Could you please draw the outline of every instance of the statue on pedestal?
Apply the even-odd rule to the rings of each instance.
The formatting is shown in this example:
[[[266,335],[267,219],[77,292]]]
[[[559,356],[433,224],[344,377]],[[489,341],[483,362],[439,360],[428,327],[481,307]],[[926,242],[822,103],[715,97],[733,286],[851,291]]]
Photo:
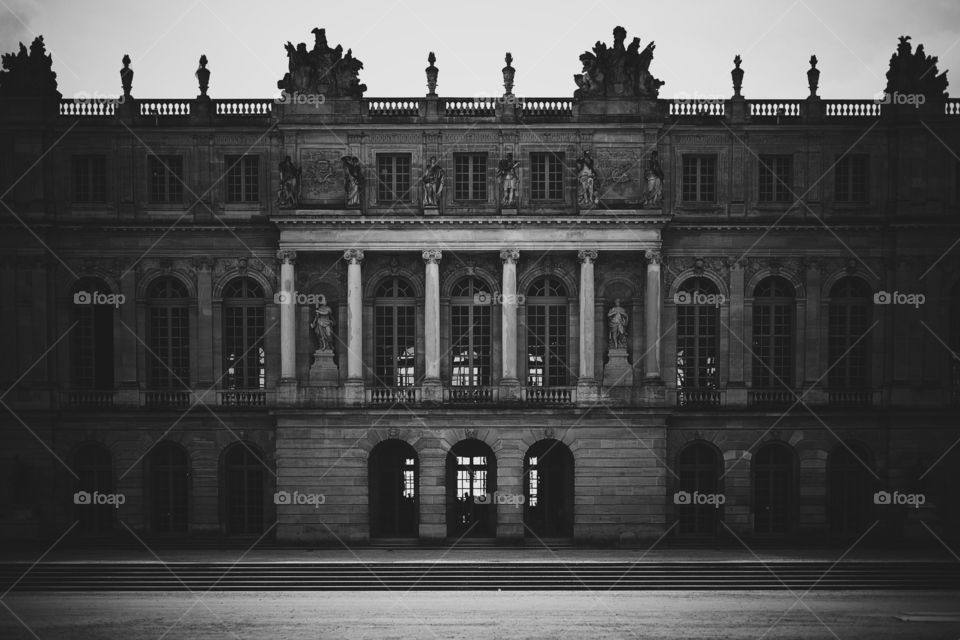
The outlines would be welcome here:
[[[341,160],[344,170],[344,187],[347,207],[359,207],[364,180],[361,163],[356,156],[343,156]]]
[[[505,207],[512,207],[516,205],[516,193],[519,180],[518,173],[519,161],[514,161],[512,152],[508,152],[505,158],[499,161],[496,175],[500,185],[501,205]]]
[[[663,171],[658,159],[658,151],[653,150],[650,155],[648,166],[645,172],[646,187],[643,195],[642,204],[642,208],[652,208],[659,207],[662,203],[662,183],[664,175]]]
[[[310,326],[316,336],[318,345],[317,352],[332,352],[334,349],[334,343],[333,330],[335,323],[331,307],[327,305],[325,296],[320,295],[320,300],[316,305],[314,312],[314,316],[311,321]]]
[[[300,203],[301,185],[301,168],[296,166],[292,161],[288,154],[283,161],[279,163],[280,181],[276,202],[278,207],[283,208],[294,208],[298,207]]]
[[[430,156],[429,165],[424,174],[421,180],[424,189],[423,204],[426,207],[437,207],[441,195],[444,187],[445,172],[439,164],[435,156]]]
[[[593,206],[597,204],[599,199],[596,193],[597,173],[594,167],[594,161],[589,151],[584,151],[580,158],[577,159],[578,203],[581,206]]]
[[[614,300],[614,305],[609,311],[607,315],[608,321],[608,347],[611,349],[627,349],[627,329],[629,322],[629,318],[627,312],[621,305],[621,300],[618,298]]]

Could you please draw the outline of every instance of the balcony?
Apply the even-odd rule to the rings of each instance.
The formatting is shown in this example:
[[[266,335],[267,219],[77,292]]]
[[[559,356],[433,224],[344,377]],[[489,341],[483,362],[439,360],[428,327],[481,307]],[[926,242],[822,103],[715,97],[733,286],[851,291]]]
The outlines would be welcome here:
[[[235,407],[239,408],[250,407],[263,408],[268,406],[268,392],[264,389],[233,389],[231,390],[223,390],[217,391],[217,402],[218,406],[227,407]]]
[[[390,407],[398,405],[402,406],[419,404],[422,399],[422,392],[420,387],[410,386],[402,387],[374,387],[366,389],[365,396],[365,400],[368,405],[375,406],[386,406]]]
[[[521,396],[521,400],[526,403],[534,405],[574,405],[577,400],[577,390],[575,386],[557,387],[542,387],[528,386],[522,388]]]
[[[499,401],[499,388],[490,386],[451,386],[444,388],[443,395],[444,403],[454,405],[472,405],[491,404]]]
[[[870,389],[839,389],[837,390],[828,390],[828,405],[838,407],[868,407],[878,404],[875,397],[874,391]]]
[[[789,389],[781,388],[777,389],[749,389],[747,395],[747,404],[752,407],[789,406],[798,400],[795,393]]]
[[[194,395],[192,391],[182,390],[146,390],[141,392],[141,399],[140,406],[147,408],[181,408],[186,409],[192,404]]]
[[[92,409],[111,408],[115,406],[117,392],[114,390],[67,390],[60,393],[60,404],[62,408],[79,409]]]
[[[717,389],[677,389],[677,405],[682,408],[689,409],[716,408],[722,407],[725,403],[725,399],[723,390]]]

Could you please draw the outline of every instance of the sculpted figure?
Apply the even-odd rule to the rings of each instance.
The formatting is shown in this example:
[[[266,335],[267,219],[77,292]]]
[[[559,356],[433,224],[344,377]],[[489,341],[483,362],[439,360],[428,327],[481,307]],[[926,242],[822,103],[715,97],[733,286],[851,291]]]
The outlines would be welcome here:
[[[335,325],[332,308],[327,305],[325,297],[321,296],[320,300],[315,307],[314,316],[310,324],[311,329],[313,330],[318,342],[318,351],[333,351],[334,345],[333,329]]]
[[[341,159],[344,170],[344,185],[346,200],[346,206],[351,207],[359,207],[361,194],[364,181],[362,170],[362,166],[359,160],[356,156],[343,156]]]
[[[423,206],[438,206],[439,199],[444,187],[445,172],[439,164],[435,156],[431,156],[429,163],[430,163],[421,180],[424,189]]]
[[[662,202],[662,183],[664,175],[658,159],[658,152],[655,150],[651,152],[648,167],[645,172],[646,188],[643,196],[642,205],[645,208],[658,207]]]
[[[501,203],[504,206],[515,205],[516,192],[519,180],[518,173],[519,161],[514,161],[512,152],[508,152],[505,158],[499,161],[496,175],[500,183]]]
[[[620,305],[621,300],[618,298],[614,300],[614,305],[609,311],[607,315],[608,319],[608,345],[610,349],[627,348],[627,327],[629,322],[629,318],[625,309]]]
[[[596,193],[596,182],[597,174],[594,167],[594,161],[589,151],[585,151],[581,157],[577,159],[578,203],[582,206],[592,206],[598,204],[598,197]]]
[[[283,161],[279,163],[280,181],[276,201],[278,206],[282,208],[294,208],[300,205],[301,183],[301,169],[292,162],[291,158],[288,154]]]

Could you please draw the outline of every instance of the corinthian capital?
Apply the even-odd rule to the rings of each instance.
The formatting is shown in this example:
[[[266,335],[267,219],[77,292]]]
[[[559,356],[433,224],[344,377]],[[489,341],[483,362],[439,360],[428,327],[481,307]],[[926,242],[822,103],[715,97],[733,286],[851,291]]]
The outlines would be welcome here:
[[[279,249],[276,254],[278,260],[282,263],[287,263],[294,264],[297,255],[295,250],[285,249]]]
[[[519,249],[504,249],[500,251],[500,258],[504,263],[511,264],[516,264],[519,258]]]
[[[364,255],[363,250],[359,249],[348,249],[344,251],[343,259],[352,265],[354,263],[358,264],[364,259]]]
[[[442,250],[436,249],[428,249],[422,251],[422,256],[425,263],[430,264],[437,264],[442,258]]]
[[[596,262],[598,255],[598,251],[594,250],[579,250],[577,254],[577,258],[581,263]]]
[[[660,265],[662,260],[662,254],[661,250],[657,249],[650,250],[646,250],[645,256],[649,264],[654,265]]]

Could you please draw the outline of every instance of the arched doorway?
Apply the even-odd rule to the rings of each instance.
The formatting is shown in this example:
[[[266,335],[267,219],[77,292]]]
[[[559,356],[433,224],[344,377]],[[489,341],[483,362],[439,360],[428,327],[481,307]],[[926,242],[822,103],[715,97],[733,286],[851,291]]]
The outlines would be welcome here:
[[[151,531],[155,533],[187,533],[188,522],[189,465],[187,453],[182,447],[170,442],[164,442],[155,446],[148,457],[148,487],[149,503],[153,505],[150,514]]]
[[[830,528],[832,534],[840,536],[858,536],[864,532],[871,523],[872,496],[873,490],[872,458],[866,447],[858,443],[841,443],[836,446],[829,456],[827,463],[827,480]]]
[[[87,443],[80,446],[74,454],[74,470],[78,477],[77,490],[90,494],[91,500],[81,505],[74,501],[79,531],[88,534],[104,533],[113,529],[117,510],[115,505],[96,501],[95,494],[114,494],[112,455],[106,447],[96,443]]]
[[[524,459],[524,488],[525,492],[524,513],[525,535],[532,535],[538,537],[573,537],[574,516],[574,458],[568,447],[560,441],[552,439],[544,439],[529,447]]]
[[[448,535],[455,538],[466,537],[493,537],[496,532],[496,507],[491,499],[496,490],[496,460],[489,446],[479,440],[472,439],[458,442],[447,455],[447,523]]]
[[[259,450],[246,443],[235,443],[228,448],[223,457],[223,470],[222,475],[225,513],[223,520],[228,535],[255,535],[263,532],[264,522],[264,466],[263,457]]]
[[[690,498],[689,501],[674,501],[678,519],[678,534],[688,536],[713,536],[717,533],[723,507],[715,501],[700,502],[697,498],[701,495],[715,495],[720,493],[720,457],[716,449],[704,442],[696,442],[688,445],[679,453],[677,468],[677,491]]]
[[[387,440],[376,445],[370,453],[368,467],[370,523],[370,537],[417,537],[419,530],[419,474],[417,453],[411,445],[400,440]]]
[[[768,443],[759,448],[753,459],[754,519],[754,532],[761,535],[766,534],[781,535],[790,533],[794,526],[794,512],[796,504],[796,466],[794,451],[783,443]]]

